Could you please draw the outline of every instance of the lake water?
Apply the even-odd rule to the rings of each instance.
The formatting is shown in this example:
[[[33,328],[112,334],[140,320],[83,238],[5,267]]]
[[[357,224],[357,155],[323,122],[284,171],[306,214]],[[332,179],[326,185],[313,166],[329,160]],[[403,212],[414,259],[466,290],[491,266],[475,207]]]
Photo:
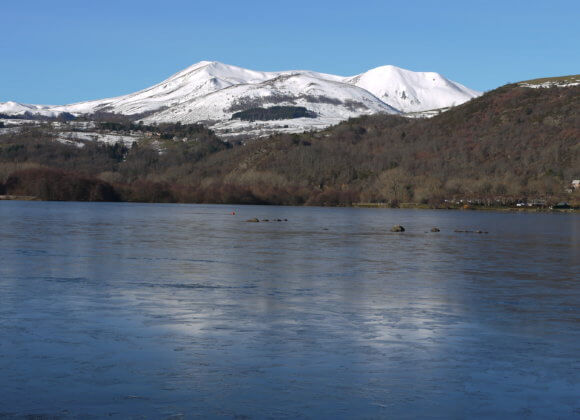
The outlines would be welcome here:
[[[580,418],[580,216],[572,214],[505,214],[488,212],[238,206],[17,202],[0,202],[0,417],[43,415],[48,417],[187,418],[198,417],[273,418]],[[285,222],[245,223],[252,218],[289,219]],[[404,233],[388,232],[395,223],[407,227]],[[486,230],[489,234],[457,233],[453,230]],[[428,232],[436,225],[441,233]]]

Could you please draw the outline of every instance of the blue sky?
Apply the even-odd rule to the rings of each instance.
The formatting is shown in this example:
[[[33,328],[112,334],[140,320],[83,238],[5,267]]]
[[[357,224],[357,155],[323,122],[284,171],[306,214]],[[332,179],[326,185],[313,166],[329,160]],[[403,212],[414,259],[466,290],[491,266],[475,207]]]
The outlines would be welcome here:
[[[25,2],[5,2],[0,9],[0,101],[14,100],[19,102],[57,104],[126,94],[149,86],[198,61],[215,60],[259,70],[307,69],[344,75],[353,75],[381,65],[391,64],[417,71],[436,71],[473,89],[488,90],[506,83],[538,77],[580,73],[580,1],[494,1],[423,1],[325,0],[255,1],[103,0],[93,2],[29,0]]]

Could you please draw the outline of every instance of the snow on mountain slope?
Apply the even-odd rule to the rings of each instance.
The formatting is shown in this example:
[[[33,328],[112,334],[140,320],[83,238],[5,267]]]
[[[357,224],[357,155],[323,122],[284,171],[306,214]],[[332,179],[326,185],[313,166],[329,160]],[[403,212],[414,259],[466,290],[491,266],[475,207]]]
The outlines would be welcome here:
[[[273,78],[277,74],[249,70],[216,62],[203,61],[197,63],[154,86],[132,94],[108,99],[84,102],[58,107],[72,113],[89,113],[97,111],[104,111],[130,115],[155,111],[161,108],[178,106],[179,104],[234,85],[256,83]]]
[[[450,81],[438,73],[430,72],[414,72],[390,65],[376,68],[356,76],[344,79],[344,83],[349,83],[367,90],[384,102],[403,112],[416,112],[449,107],[461,104],[475,97],[480,96],[481,92],[470,89],[456,82]]]
[[[258,107],[285,106],[302,106],[317,114],[317,118],[322,119],[342,120],[359,115],[383,112],[388,113],[398,113],[398,111],[387,105],[365,90],[339,82],[317,77],[315,73],[297,72],[298,73],[281,74],[274,78],[266,80],[260,83],[235,85],[182,103],[177,107],[171,107],[145,118],[145,122],[175,122],[179,121],[189,123],[204,121],[220,121],[229,120],[235,112]]]
[[[119,113],[129,115],[147,113],[166,108],[178,107],[181,103],[190,102],[194,99],[232,86],[246,84],[250,85],[273,79],[280,76],[295,73],[291,71],[279,72],[263,72],[250,70],[217,62],[203,61],[193,65],[158,84],[151,87],[135,93],[118,97],[77,103],[68,105],[49,107],[55,112],[69,112],[75,114],[85,114],[99,111]],[[306,71],[300,73],[331,80],[340,81],[343,77]]]
[[[277,105],[302,106],[316,113],[316,118],[305,118],[289,121],[260,122],[260,127],[277,131],[284,129],[299,131],[324,127],[354,116],[383,112],[388,113],[410,112],[447,107],[461,103],[480,94],[435,73],[417,73],[391,66],[380,67],[354,77],[345,77],[308,71],[261,72],[215,62],[202,61],[172,76],[161,83],[135,93],[118,97],[59,106],[27,105],[12,102],[0,103],[0,114],[20,115],[26,112],[48,116],[55,116],[65,111],[76,115],[88,114],[100,111],[139,116],[149,123],[160,122],[204,122],[209,126],[225,132],[255,132],[256,124],[244,121],[231,122],[231,117],[236,112],[255,107],[268,107]]]
[[[45,116],[48,117],[54,117],[59,115],[62,111],[54,111],[52,106],[22,104],[17,102],[9,101],[10,102],[0,103],[0,114],[15,116],[23,115],[28,112],[32,114]]]

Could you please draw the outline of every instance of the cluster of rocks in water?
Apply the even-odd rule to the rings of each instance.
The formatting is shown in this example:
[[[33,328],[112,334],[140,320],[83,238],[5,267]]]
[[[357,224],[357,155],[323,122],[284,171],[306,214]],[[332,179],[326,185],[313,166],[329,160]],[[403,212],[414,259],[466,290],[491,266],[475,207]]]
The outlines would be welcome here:
[[[273,220],[267,219],[263,219],[254,218],[246,220],[246,222],[256,223],[261,222],[286,222],[289,220],[287,219],[271,219]]]
[[[488,232],[487,231],[477,230],[474,231],[470,230],[454,230],[454,232],[461,233],[471,233],[484,234],[488,234]],[[401,225],[395,225],[391,228],[391,232],[405,232],[405,228]],[[436,227],[432,227],[434,228],[431,228],[430,232],[435,233],[442,231]]]
[[[247,222],[254,223],[265,222],[287,222],[289,219],[265,219],[251,218],[244,221]],[[488,231],[476,230],[457,230],[457,229],[453,232],[460,233],[469,233],[484,234],[488,234]],[[398,233],[401,232],[405,232],[405,228],[401,225],[394,225],[389,231],[394,232]],[[435,233],[442,231],[436,227],[430,228],[430,232]],[[324,230],[328,230],[326,227]]]
[[[401,225],[395,225],[391,228],[391,232],[405,232],[405,228]],[[440,232],[440,229],[436,227],[432,227],[430,231],[434,233],[436,232]]]

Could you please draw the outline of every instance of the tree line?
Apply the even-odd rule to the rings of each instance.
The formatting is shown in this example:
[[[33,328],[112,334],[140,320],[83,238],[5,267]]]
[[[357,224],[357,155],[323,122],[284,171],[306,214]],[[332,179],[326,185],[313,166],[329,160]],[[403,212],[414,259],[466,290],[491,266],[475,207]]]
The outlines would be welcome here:
[[[238,119],[246,121],[259,121],[280,120],[302,118],[316,118],[317,114],[315,112],[311,111],[304,107],[296,106],[274,106],[266,108],[257,107],[234,113],[230,119]]]

